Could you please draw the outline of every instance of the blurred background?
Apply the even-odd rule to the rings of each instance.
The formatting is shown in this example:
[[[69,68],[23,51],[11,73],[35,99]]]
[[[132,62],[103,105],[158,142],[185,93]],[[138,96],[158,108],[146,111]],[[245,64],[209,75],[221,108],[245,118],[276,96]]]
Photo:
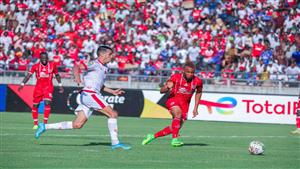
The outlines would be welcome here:
[[[218,86],[243,86],[242,90],[270,90],[270,88],[283,89],[287,93],[296,93],[287,88],[299,88],[300,42],[299,30],[300,26],[300,7],[296,0],[249,0],[245,1],[219,0],[107,0],[100,1],[96,0],[59,0],[49,1],[41,0],[15,1],[5,0],[0,3],[0,73],[1,83],[21,83],[19,77],[23,77],[33,64],[39,61],[40,53],[44,51],[48,52],[49,56],[58,66],[64,81],[64,85],[73,85],[71,70],[74,64],[81,62],[86,62],[94,57],[98,44],[106,44],[114,47],[116,54],[114,61],[107,66],[111,67],[108,77],[108,81],[114,81],[113,85],[129,88],[154,89],[173,73],[181,69],[182,65],[187,61],[194,62],[197,68],[196,74],[203,79],[208,90],[217,90]],[[250,85],[250,88],[243,88]],[[234,92],[238,88],[234,87]]]

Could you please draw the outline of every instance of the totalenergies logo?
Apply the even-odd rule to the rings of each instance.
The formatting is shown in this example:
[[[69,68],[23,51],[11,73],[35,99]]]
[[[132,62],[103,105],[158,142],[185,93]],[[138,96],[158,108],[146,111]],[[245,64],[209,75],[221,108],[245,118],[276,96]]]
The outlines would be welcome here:
[[[233,110],[229,110],[227,109],[234,108],[237,104],[237,100],[231,97],[223,97],[221,98],[215,102],[205,100],[201,100],[199,104],[201,105],[205,105],[207,108],[209,113],[211,114],[212,112],[212,107],[216,107],[217,112],[224,115],[229,115],[234,113]],[[226,108],[225,110],[223,109]]]

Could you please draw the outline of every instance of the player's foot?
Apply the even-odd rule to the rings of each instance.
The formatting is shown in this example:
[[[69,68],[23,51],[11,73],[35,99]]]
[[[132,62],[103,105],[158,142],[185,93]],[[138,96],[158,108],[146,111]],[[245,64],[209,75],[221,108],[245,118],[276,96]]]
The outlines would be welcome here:
[[[291,132],[293,134],[300,134],[300,129],[298,127],[297,129]]]
[[[174,147],[179,147],[184,145],[185,144],[177,139],[179,138],[173,138],[171,142],[171,145]]]
[[[148,134],[144,139],[142,142],[142,145],[144,145],[148,144],[154,140],[155,138],[154,134]]]
[[[131,149],[131,146],[121,143],[119,143],[111,146],[112,150],[118,149],[122,148],[120,149],[129,150]]]
[[[35,138],[38,139],[39,139],[39,138],[44,131],[45,133],[46,127],[45,129],[45,124],[41,122],[41,123],[38,124],[38,127],[35,134]]]
[[[32,129],[35,130],[38,128],[38,125],[34,125]]]

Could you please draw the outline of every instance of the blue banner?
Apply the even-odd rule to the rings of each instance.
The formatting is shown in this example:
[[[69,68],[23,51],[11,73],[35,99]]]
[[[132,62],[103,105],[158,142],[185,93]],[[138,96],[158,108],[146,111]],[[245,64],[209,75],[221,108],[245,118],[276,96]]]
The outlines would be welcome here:
[[[7,85],[1,84],[0,85],[0,94],[1,92],[0,97],[0,111],[6,111],[6,97],[7,91],[6,93],[7,89]]]

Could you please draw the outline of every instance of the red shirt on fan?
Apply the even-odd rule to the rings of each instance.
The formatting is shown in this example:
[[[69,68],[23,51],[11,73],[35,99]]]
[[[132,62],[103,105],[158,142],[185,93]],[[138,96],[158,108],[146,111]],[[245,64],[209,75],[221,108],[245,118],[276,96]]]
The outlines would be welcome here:
[[[261,43],[258,43],[253,45],[252,53],[252,57],[260,57],[260,56],[263,50],[264,51],[265,50],[265,46]]]
[[[30,63],[30,60],[25,58],[20,58],[18,61],[18,70],[22,71],[26,71],[27,69],[28,64]]]
[[[29,72],[29,74],[31,74],[35,73],[36,75],[36,80],[37,78],[36,85],[36,89],[37,87],[48,88],[53,88],[53,82],[52,84],[53,75],[54,75],[58,74],[58,70],[56,66],[57,65],[53,63],[55,62],[49,62],[44,66],[41,62],[34,64]]]
[[[53,63],[57,65],[55,66],[60,66],[61,64],[61,59],[60,55],[56,55],[54,56],[53,57]]]
[[[40,47],[35,48],[37,47],[32,47],[32,49],[31,49],[33,53],[33,57],[38,58],[40,58],[40,54],[43,52],[45,52],[45,49]]]
[[[127,56],[118,56],[117,59],[118,64],[118,68],[121,70],[124,70],[126,66],[126,62],[127,64],[128,62],[129,61]]]
[[[194,11],[192,13],[193,18],[197,21],[199,20],[201,16],[202,10],[198,9],[194,9]]]
[[[71,57],[74,61],[78,60],[78,55],[79,51],[77,47],[72,46],[68,51],[68,52],[70,56],[70,59]]]

